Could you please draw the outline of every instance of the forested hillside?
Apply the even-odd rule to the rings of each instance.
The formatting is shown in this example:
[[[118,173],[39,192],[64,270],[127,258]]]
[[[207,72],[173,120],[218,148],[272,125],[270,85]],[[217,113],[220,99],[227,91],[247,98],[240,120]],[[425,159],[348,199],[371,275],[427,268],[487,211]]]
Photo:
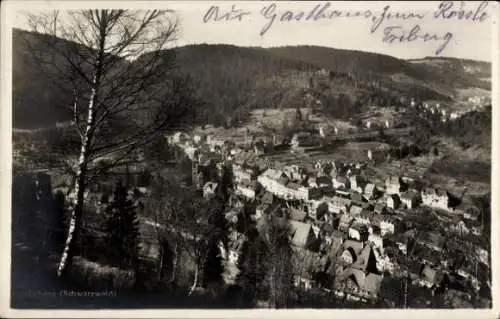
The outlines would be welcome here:
[[[250,111],[256,108],[273,108],[302,106],[312,103],[326,114],[338,117],[349,117],[366,105],[388,106],[410,99],[451,101],[455,97],[455,89],[473,87],[489,89],[490,84],[480,79],[488,75],[484,62],[465,61],[468,66],[480,66],[479,73],[457,66],[460,60],[437,64],[430,58],[419,60],[407,61],[380,54],[311,46],[265,48],[202,44],[185,46],[162,52],[165,60],[170,61],[175,54],[176,66],[175,74],[190,81],[189,87],[194,89],[196,97],[201,103],[196,112],[196,123],[226,126],[236,126],[245,121]],[[17,128],[34,128],[53,125],[58,122],[71,120],[70,112],[60,109],[61,104],[72,104],[71,97],[51,82],[47,74],[41,73],[34,63],[32,46],[43,52],[43,35],[17,30],[13,31],[13,125]],[[66,41],[61,40],[61,45],[71,45]]]

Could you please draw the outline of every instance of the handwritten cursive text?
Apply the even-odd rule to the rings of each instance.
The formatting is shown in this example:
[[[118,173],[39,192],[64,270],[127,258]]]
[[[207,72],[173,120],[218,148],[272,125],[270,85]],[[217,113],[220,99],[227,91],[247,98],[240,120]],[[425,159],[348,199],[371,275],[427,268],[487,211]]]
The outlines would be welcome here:
[[[406,31],[405,29],[400,26],[389,26],[384,28],[383,42],[390,43],[394,43],[395,41],[399,41],[399,43],[408,42],[412,42],[420,40],[424,42],[435,41],[440,41],[441,43],[436,50],[434,54],[438,55],[444,50],[449,43],[452,38],[453,38],[453,34],[449,32],[444,33],[444,35],[431,34],[427,33],[422,33],[420,25],[416,24],[410,31]]]
[[[352,10],[345,10],[333,8],[332,2],[317,3],[304,10],[289,9],[286,3],[272,3],[264,5],[260,8],[260,17],[264,19],[264,23],[260,29],[260,35],[265,36],[276,24],[284,24],[299,23],[305,21],[313,21],[344,19],[354,19],[370,21],[370,34],[380,34],[383,43],[405,43],[419,41],[440,43],[435,52],[439,56],[455,37],[453,33],[446,31],[427,30],[423,31],[426,22],[430,20],[456,20],[469,21],[475,23],[482,23],[492,16],[487,11],[488,1],[476,2],[467,2],[441,1],[434,9],[415,11],[408,10],[396,11],[389,4],[385,5],[379,10],[360,9]],[[217,6],[211,6],[204,14],[203,23],[214,22],[241,21],[254,13],[237,8],[234,4],[229,8],[224,8]],[[411,29],[407,28],[410,22]]]
[[[250,12],[241,10],[242,9],[237,9],[235,5],[231,5],[231,10],[227,12],[223,12],[222,9],[217,6],[211,6],[203,16],[203,22],[206,23],[210,21],[218,22],[221,21],[228,21],[235,20],[242,21],[243,17],[251,14]]]

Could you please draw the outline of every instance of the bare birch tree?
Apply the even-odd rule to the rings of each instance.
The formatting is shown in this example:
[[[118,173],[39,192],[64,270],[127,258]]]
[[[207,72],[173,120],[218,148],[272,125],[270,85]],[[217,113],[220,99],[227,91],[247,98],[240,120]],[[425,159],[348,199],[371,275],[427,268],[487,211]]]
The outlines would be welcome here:
[[[68,110],[72,113],[72,126],[76,129],[80,142],[77,158],[73,164],[74,182],[72,193],[72,211],[67,238],[58,269],[58,275],[63,276],[71,266],[84,211],[84,195],[86,188],[100,176],[115,167],[138,159],[136,153],[157,135],[185,122],[186,106],[192,103],[186,82],[174,73],[173,55],[166,51],[170,43],[175,40],[178,32],[178,23],[174,12],[166,10],[135,11],[131,10],[81,10],[29,15],[29,21],[34,31],[45,35],[42,48],[34,52],[40,67],[60,84],[61,101],[69,106]]]

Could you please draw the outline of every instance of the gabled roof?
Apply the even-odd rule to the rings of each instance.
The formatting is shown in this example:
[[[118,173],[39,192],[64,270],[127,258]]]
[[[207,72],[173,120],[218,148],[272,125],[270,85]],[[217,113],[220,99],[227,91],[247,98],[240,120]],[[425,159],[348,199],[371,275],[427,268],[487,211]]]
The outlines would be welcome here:
[[[342,246],[343,250],[346,250],[350,248],[354,251],[356,256],[358,256],[361,252],[363,249],[363,243],[361,242],[356,241],[352,240],[346,240]]]
[[[365,245],[361,251],[358,254],[356,261],[353,265],[352,267],[364,271],[367,269],[370,256],[372,253],[372,249],[371,245]]]
[[[375,273],[370,273],[366,276],[364,284],[364,289],[370,293],[376,295],[378,295],[379,291],[380,291],[381,283],[383,279],[383,275],[373,274]]]
[[[295,247],[305,248],[308,243],[308,241],[312,228],[313,227],[309,224],[293,220],[290,220],[290,222],[292,230],[292,245],[297,246]]]

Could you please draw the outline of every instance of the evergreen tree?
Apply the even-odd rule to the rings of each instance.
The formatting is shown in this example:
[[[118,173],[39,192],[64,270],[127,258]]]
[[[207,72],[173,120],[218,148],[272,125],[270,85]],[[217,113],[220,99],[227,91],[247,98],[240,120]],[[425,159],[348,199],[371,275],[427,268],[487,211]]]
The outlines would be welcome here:
[[[258,298],[262,296],[265,290],[267,284],[266,279],[269,266],[267,257],[268,251],[266,244],[255,228],[254,228],[247,232],[248,239],[243,248],[242,258],[240,258],[239,267],[241,271],[237,279],[237,283],[241,290],[243,299],[246,305],[252,305],[256,302]]]
[[[222,275],[224,271],[223,262],[219,250],[217,241],[213,239],[209,244],[207,255],[207,259],[206,259],[204,267],[205,271],[204,272],[204,276],[203,280],[205,285],[207,286],[211,284],[216,284],[221,283],[223,278]]]
[[[124,267],[132,266],[137,267],[138,257],[138,240],[139,234],[137,214],[137,206],[134,200],[130,197],[126,188],[120,181],[115,187],[113,199],[106,207],[105,212],[106,224],[105,222],[106,241],[108,249],[108,256],[111,263],[117,266]]]

